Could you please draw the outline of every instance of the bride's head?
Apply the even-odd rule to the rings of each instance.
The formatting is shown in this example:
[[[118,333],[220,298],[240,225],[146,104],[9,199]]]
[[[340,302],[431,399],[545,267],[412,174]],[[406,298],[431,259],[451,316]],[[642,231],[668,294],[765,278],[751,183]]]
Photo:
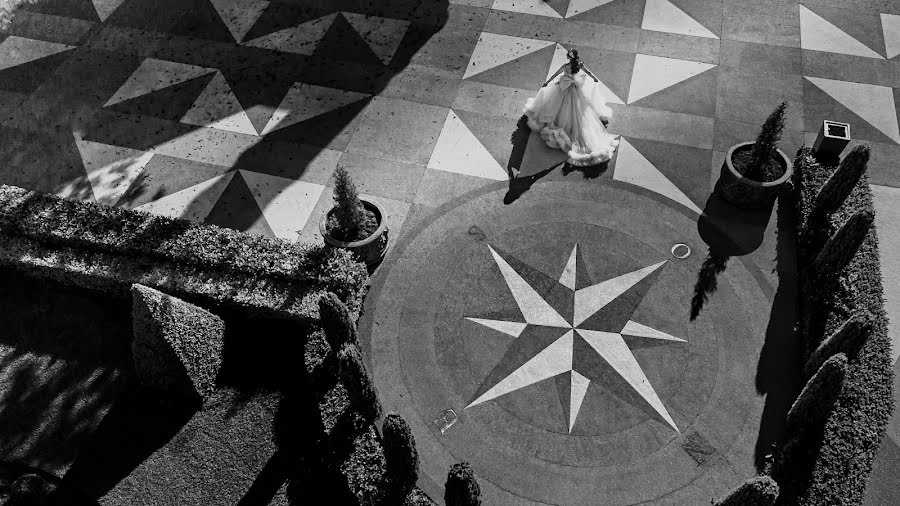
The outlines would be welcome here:
[[[578,72],[581,67],[581,61],[578,55],[578,51],[575,49],[571,49],[567,51],[567,56],[569,59],[569,63],[573,74]]]

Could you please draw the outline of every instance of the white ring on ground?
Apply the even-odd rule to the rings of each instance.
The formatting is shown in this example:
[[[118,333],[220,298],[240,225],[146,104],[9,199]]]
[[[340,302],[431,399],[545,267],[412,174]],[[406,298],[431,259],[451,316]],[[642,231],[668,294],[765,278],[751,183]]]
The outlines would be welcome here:
[[[673,246],[671,250],[671,254],[676,258],[680,259],[684,259],[691,255],[691,251],[690,247],[682,243],[678,243]],[[681,247],[683,247],[685,251],[683,255],[676,254],[676,251]]]

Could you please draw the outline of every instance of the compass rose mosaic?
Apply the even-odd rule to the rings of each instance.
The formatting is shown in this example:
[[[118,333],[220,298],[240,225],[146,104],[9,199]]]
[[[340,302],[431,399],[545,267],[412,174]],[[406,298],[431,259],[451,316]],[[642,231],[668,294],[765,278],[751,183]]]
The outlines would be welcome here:
[[[419,487],[440,498],[448,466],[461,459],[470,462],[478,474],[486,504],[598,504],[631,504],[665,497],[675,503],[694,504],[698,496],[720,496],[722,484],[754,475],[753,452],[763,402],[755,391],[756,362],[765,333],[771,289],[757,267],[738,258],[730,262],[712,299],[696,321],[689,320],[690,301],[704,255],[674,256],[671,247],[682,243],[695,253],[707,250],[697,231],[697,215],[691,208],[610,178],[587,185],[564,181],[540,181],[511,205],[502,204],[508,185],[502,182],[460,197],[409,228],[375,277],[360,330],[384,410],[399,412],[410,422],[422,459]],[[725,469],[733,478],[699,479]]]
[[[656,273],[665,266],[665,261],[595,284],[588,282],[586,273],[579,273],[577,245],[573,250],[556,286],[550,289],[564,292],[557,297],[565,306],[558,309],[536,291],[510,263],[493,248],[489,248],[526,322],[473,318],[467,319],[516,338],[503,360],[476,393],[477,397],[468,404],[468,408],[549,378],[556,378],[560,388],[561,402],[567,406],[568,428],[571,433],[592,378],[597,355],[617,373],[674,429],[678,429],[626,343],[623,335],[670,342],[685,341],[628,319],[644,297],[627,297],[631,293],[638,294],[646,289]],[[524,350],[539,347],[538,353],[531,356]],[[545,346],[540,342],[550,335],[552,340]],[[562,332],[561,337],[551,337]]]

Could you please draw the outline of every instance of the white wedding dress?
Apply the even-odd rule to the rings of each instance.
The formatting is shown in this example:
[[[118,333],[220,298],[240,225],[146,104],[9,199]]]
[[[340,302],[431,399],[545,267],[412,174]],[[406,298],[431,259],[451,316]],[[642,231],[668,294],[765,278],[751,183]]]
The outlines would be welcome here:
[[[582,71],[572,74],[570,65],[565,65],[564,71],[557,80],[540,89],[536,96],[527,100],[524,109],[530,128],[538,133],[548,146],[565,151],[568,156],[568,164],[579,166],[592,166],[608,161],[613,155],[619,143],[618,136],[608,133],[602,121],[608,122],[612,115],[612,111],[605,103],[605,99],[596,83]]]

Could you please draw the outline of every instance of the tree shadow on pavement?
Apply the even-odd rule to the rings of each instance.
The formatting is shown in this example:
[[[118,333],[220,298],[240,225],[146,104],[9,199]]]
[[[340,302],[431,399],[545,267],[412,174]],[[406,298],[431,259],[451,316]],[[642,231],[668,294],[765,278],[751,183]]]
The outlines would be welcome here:
[[[691,320],[695,320],[711,295],[717,288],[717,278],[726,268],[728,260],[734,256],[742,256],[753,252],[762,244],[772,209],[747,210],[736,207],[723,200],[717,193],[713,191],[697,224],[699,235],[708,247],[707,257],[700,270],[691,303]]]
[[[764,344],[759,357],[756,379],[757,393],[766,395],[754,457],[756,468],[761,471],[765,465],[767,454],[783,438],[785,417],[803,384],[801,373],[799,340],[795,329],[798,317],[798,273],[796,261],[796,217],[788,194],[783,194],[779,199],[777,207],[777,247],[776,267],[779,283],[771,308]]]

